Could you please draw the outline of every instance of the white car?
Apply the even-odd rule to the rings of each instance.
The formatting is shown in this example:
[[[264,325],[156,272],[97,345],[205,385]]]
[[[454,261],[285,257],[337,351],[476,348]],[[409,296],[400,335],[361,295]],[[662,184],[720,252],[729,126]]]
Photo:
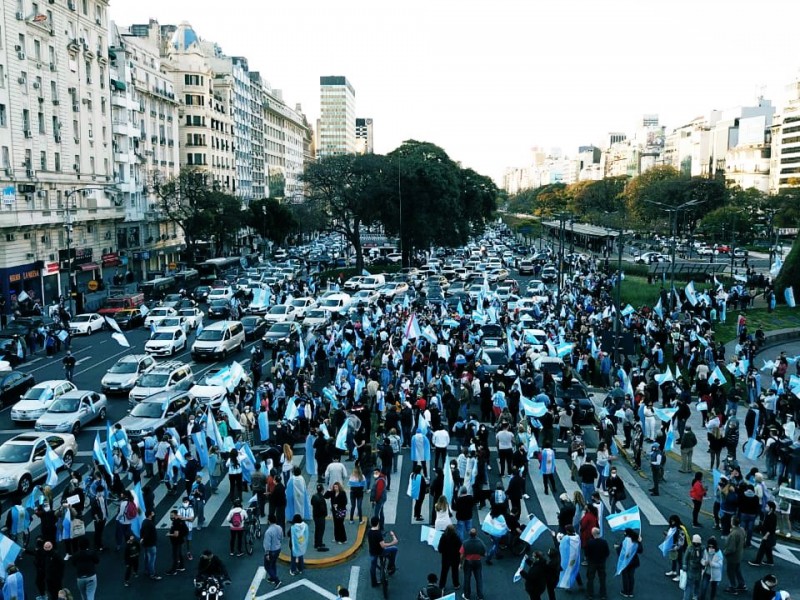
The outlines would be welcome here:
[[[159,356],[173,356],[178,352],[185,349],[187,345],[187,340],[186,335],[182,327],[168,327],[157,329],[152,335],[151,339],[145,343],[145,352],[152,355]]]
[[[104,394],[121,393],[121,392],[128,393],[135,385],[138,378],[151,370],[156,366],[156,362],[151,356],[144,354],[131,354],[121,357],[107,372],[101,380],[101,390]]]
[[[218,287],[212,288],[208,295],[208,301],[209,303],[214,300],[224,299],[225,300],[230,300],[233,296],[233,290],[229,287]]]
[[[544,295],[547,293],[547,289],[545,283],[540,280],[530,280],[526,287],[526,292],[530,295]]]
[[[190,325],[186,319],[180,316],[175,316],[173,317],[165,317],[156,324],[156,332],[162,329],[177,327],[183,329],[184,333],[188,334],[191,329]]]
[[[64,433],[68,432],[77,435],[83,426],[95,420],[105,422],[108,402],[105,395],[96,392],[84,390],[76,390],[65,394],[53,403],[43,415],[36,420],[35,431],[54,431]]]
[[[302,320],[305,316],[308,310],[316,307],[316,299],[309,297],[302,297],[300,298],[293,298],[290,303],[294,310],[295,319]]]
[[[375,290],[363,289],[352,295],[352,304],[358,306],[370,305],[376,302],[380,297],[379,291]]]
[[[313,330],[328,326],[331,321],[330,312],[320,308],[316,308],[308,311],[305,316],[303,323],[304,326]]]
[[[185,319],[191,329],[195,330],[203,324],[204,317],[205,315],[203,311],[195,307],[190,308],[183,308],[178,311],[179,316]]]
[[[147,329],[153,324],[157,326],[163,318],[176,316],[177,312],[174,308],[168,307],[158,307],[150,310],[147,314],[144,321],[144,325]]]
[[[264,316],[265,320],[270,323],[293,321],[295,320],[295,308],[291,305],[276,305],[270,308],[268,312]]]
[[[96,313],[84,313],[76,316],[70,320],[70,333],[73,335],[90,335],[95,332],[100,331],[105,327],[105,321],[103,317]]]
[[[39,418],[52,404],[56,400],[68,392],[75,390],[76,386],[72,383],[66,380],[48,380],[40,383],[30,388],[12,408],[10,416],[12,421],[19,422],[32,422]]]

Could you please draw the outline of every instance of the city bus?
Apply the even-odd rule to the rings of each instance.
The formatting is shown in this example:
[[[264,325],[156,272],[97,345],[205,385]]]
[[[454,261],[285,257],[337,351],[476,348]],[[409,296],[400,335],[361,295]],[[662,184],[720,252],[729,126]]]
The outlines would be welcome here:
[[[144,282],[139,285],[139,291],[143,293],[146,301],[155,301],[160,300],[169,293],[175,291],[176,285],[176,281],[174,277],[160,277],[150,281]]]
[[[215,258],[209,259],[201,263],[196,264],[195,267],[198,272],[202,283],[209,284],[216,280],[224,279],[225,273],[236,270],[237,272],[242,266],[242,257],[226,257],[224,258]]]

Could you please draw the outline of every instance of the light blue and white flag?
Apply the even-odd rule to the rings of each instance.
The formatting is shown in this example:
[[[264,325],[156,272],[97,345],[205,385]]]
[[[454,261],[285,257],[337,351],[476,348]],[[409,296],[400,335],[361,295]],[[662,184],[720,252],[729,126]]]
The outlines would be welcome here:
[[[435,549],[438,549],[438,545],[441,538],[443,534],[443,531],[434,529],[436,528],[423,525],[421,528],[420,541],[429,545]]]
[[[48,486],[53,487],[58,483],[58,479],[57,470],[65,465],[63,461],[48,445],[44,461],[47,472],[47,479],[46,481]]]
[[[225,445],[215,419],[209,407],[206,414],[206,437],[213,441],[211,442],[221,450],[223,449]]]
[[[667,370],[663,374],[659,374],[655,375],[655,381],[660,385],[671,381],[675,381],[671,370],[669,366],[667,366]]]
[[[697,306],[698,302],[697,296],[693,281],[690,281],[685,288],[685,292],[687,299],[692,306]]]
[[[260,441],[263,442],[267,441],[269,438],[269,420],[267,411],[260,411],[258,417],[258,422]]]
[[[527,560],[527,556],[523,556],[520,563],[518,568],[515,573],[512,579],[514,584],[520,581],[522,577],[522,573],[524,569],[526,560]]]
[[[546,531],[549,531],[546,525],[535,516],[531,515],[528,524],[520,535],[520,539],[531,545]]]
[[[559,545],[561,561],[561,573],[559,578],[557,587],[563,589],[571,589],[574,585],[580,570],[580,564],[581,560],[580,555],[580,538],[577,534],[572,536],[564,536],[561,540]]]
[[[342,425],[338,432],[336,437],[335,446],[338,450],[343,451],[347,451],[347,443],[346,445],[348,428],[347,421],[345,421]]]
[[[93,446],[93,458],[98,464],[104,468],[109,476],[113,476],[113,472],[101,444],[98,431]]]
[[[443,494],[447,499],[449,506],[452,502],[454,493],[454,481],[451,468],[447,459],[445,459],[444,472]]]
[[[22,547],[8,537],[0,533],[0,564],[2,567],[2,576],[5,577],[7,566],[15,562],[22,550]]]
[[[670,422],[666,435],[664,451],[669,452],[673,450],[675,441],[675,436],[674,427],[672,422]]]
[[[617,565],[616,575],[620,575],[623,570],[631,563],[638,550],[638,543],[633,541],[632,539],[626,536],[622,543]]]
[[[547,408],[545,404],[541,402],[536,402],[529,398],[520,395],[520,403],[522,404],[523,410],[526,416],[531,416],[537,418],[541,418],[547,412]]]
[[[629,528],[639,530],[641,529],[641,521],[640,512],[638,506],[634,506],[624,511],[607,516],[606,520],[613,531],[623,530]]]
[[[494,518],[491,513],[486,516],[481,527],[482,531],[493,537],[501,537],[509,531],[504,518],[501,514]]]
[[[528,459],[534,458],[536,453],[540,452],[540,449],[535,435],[531,435],[528,444]]]
[[[241,425],[235,417],[226,397],[221,403],[219,409],[222,413],[226,415],[227,419],[228,427],[232,430],[236,430],[240,431],[243,429]]]
[[[790,286],[784,290],[784,298],[788,307],[795,308],[796,306],[795,298],[793,290],[793,287]]]
[[[635,313],[635,309],[634,308],[631,304],[627,304],[621,311],[620,313],[622,317],[625,317],[631,315]]]
[[[658,302],[656,304],[653,308],[654,312],[656,313],[659,318],[663,319],[663,308],[661,299],[659,298]]]
[[[657,416],[661,422],[668,422],[672,421],[674,417],[677,412],[677,408],[657,408],[654,410],[656,418]]]
[[[721,385],[726,385],[727,381],[722,371],[719,366],[716,366],[714,370],[708,378],[709,384],[713,384],[716,380]]]
[[[675,527],[671,527],[666,534],[664,541],[658,546],[662,553],[663,557],[667,557],[670,551],[674,546],[674,536],[676,532],[677,528]]]

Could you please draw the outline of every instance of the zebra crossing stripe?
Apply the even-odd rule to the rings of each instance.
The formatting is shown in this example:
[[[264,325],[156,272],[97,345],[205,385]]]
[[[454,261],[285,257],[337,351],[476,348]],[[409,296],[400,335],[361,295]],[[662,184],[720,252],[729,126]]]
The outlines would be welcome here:
[[[391,525],[395,525],[397,521],[397,512],[399,497],[399,490],[402,484],[401,480],[403,463],[404,457],[400,454],[397,458],[398,469],[397,473],[392,473],[392,484],[387,493],[387,499],[384,505],[384,518],[385,524]]]

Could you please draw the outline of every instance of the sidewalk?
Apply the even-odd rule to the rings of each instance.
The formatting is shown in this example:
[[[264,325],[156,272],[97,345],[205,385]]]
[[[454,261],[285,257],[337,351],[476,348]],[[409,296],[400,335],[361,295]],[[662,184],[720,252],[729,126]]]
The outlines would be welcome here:
[[[324,542],[330,550],[329,552],[321,552],[313,548],[313,544],[309,543],[304,559],[305,568],[324,568],[340,564],[350,559],[361,548],[367,529],[368,514],[360,525],[357,520],[354,524],[350,523],[349,519],[345,519],[345,528],[348,541],[344,544],[337,544],[333,539],[333,523],[330,516],[326,519],[325,536]],[[285,534],[283,546],[279,559],[281,563],[288,565],[290,560],[288,537]],[[314,531],[314,526],[312,521],[309,525],[309,536],[313,541]]]

